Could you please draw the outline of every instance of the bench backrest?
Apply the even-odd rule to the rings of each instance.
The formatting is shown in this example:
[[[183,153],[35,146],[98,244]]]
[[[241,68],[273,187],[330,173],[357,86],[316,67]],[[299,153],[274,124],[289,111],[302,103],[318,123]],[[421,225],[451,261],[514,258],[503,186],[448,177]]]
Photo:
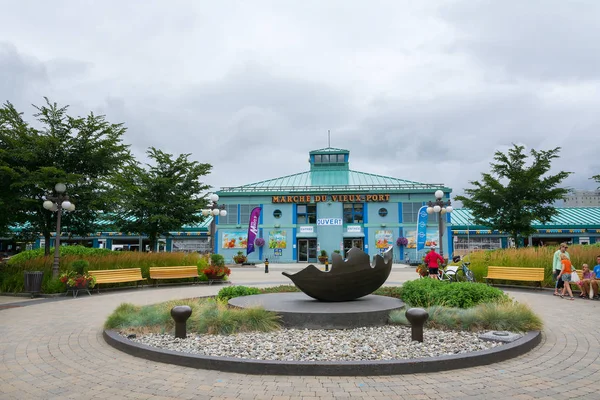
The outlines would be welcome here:
[[[486,278],[493,279],[500,279],[524,281],[544,281],[544,268],[515,267],[489,266]]]
[[[144,280],[141,273],[141,268],[128,268],[126,269],[98,270],[90,270],[88,273],[96,278],[96,283],[108,283],[127,282]]]
[[[169,267],[150,267],[150,278],[154,279],[185,278],[198,277],[198,268],[195,266],[173,266]]]

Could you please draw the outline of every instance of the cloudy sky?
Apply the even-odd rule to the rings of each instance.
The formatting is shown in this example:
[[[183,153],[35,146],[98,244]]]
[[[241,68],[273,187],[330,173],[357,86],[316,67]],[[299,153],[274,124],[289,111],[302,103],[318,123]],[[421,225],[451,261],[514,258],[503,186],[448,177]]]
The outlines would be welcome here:
[[[320,0],[284,1],[122,1],[2,0],[0,18],[0,101],[10,100],[31,119],[32,103],[42,104],[44,95],[61,104],[69,104],[73,114],[102,113],[112,122],[124,122],[128,128],[125,140],[140,159],[150,145],[174,154],[191,153],[193,159],[213,164],[213,173],[205,180],[216,188],[239,185],[308,170],[308,151],[327,146],[327,131],[331,129],[331,146],[350,150],[351,169],[429,183],[444,183],[458,194],[483,172],[487,172],[494,152],[518,143],[537,150],[563,147],[554,169],[575,172],[565,183],[571,188],[592,189],[598,186],[588,178],[600,172],[600,44],[600,0],[398,1],[324,1]]]

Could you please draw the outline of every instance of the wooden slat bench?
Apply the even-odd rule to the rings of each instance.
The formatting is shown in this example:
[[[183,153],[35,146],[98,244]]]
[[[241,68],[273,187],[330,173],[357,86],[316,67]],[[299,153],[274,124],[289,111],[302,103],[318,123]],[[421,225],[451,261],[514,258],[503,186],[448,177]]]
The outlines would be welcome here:
[[[88,271],[90,275],[94,276],[96,279],[96,284],[99,292],[99,284],[104,283],[136,282],[136,288],[139,282],[145,280],[142,276],[141,272],[141,268],[128,268],[126,269],[98,270],[92,270]]]
[[[544,268],[513,267],[493,266],[489,266],[486,278],[486,282],[491,279],[497,279],[517,281],[525,281],[538,282],[541,289],[544,278]]]
[[[170,266],[168,267],[150,267],[150,279],[154,279],[156,286],[157,280],[162,279],[194,278],[194,283],[199,276],[197,266]]]

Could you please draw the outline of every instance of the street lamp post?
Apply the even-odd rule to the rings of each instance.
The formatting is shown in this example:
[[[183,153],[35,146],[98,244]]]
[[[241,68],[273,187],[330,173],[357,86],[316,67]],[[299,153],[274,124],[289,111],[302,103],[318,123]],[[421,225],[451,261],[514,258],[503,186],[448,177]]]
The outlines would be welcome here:
[[[52,278],[58,278],[59,272],[60,245],[61,229],[61,220],[62,210],[69,211],[75,211],[75,205],[69,201],[69,197],[66,193],[66,185],[62,183],[57,183],[54,188],[56,195],[49,195],[45,196],[45,200],[43,203],[43,207],[48,210],[57,213],[56,233],[54,259],[52,269]]]
[[[216,252],[215,244],[216,230],[216,216],[226,217],[227,213],[224,205],[219,206],[217,203],[220,197],[214,193],[209,196],[210,202],[207,209],[202,209],[202,214],[205,216],[212,215],[212,219],[210,227],[211,237],[211,245],[213,252]]]
[[[436,200],[434,202],[430,201],[428,202],[427,213],[430,214],[435,213],[439,213],[439,227],[438,225],[439,233],[439,243],[440,255],[444,256],[443,255],[443,241],[444,229],[443,216],[447,213],[451,213],[453,210],[450,200],[443,201],[444,192],[441,190],[437,190],[435,193]]]

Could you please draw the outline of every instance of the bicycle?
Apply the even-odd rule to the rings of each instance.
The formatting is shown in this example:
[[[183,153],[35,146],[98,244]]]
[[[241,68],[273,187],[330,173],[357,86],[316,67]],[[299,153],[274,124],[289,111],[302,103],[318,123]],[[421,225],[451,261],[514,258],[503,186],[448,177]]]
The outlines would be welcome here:
[[[469,282],[475,282],[474,275],[472,271],[468,267],[471,263],[463,261],[460,266],[447,266],[445,270],[440,268],[439,276],[440,274],[440,280],[452,282],[466,281]],[[455,256],[452,261],[456,263],[462,260],[460,256]]]

